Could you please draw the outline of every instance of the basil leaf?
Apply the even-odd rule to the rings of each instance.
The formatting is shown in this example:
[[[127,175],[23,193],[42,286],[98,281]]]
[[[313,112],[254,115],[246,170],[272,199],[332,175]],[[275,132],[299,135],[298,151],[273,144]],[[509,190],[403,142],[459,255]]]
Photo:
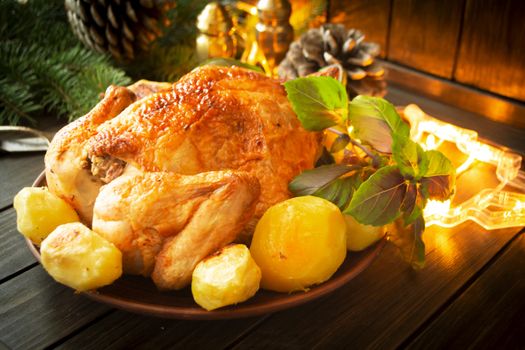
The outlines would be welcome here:
[[[411,224],[406,226],[403,224],[403,220],[399,219],[387,227],[387,234],[390,241],[397,246],[405,261],[409,262],[413,268],[418,269],[424,267],[425,263],[425,245],[422,239],[422,235],[425,229],[425,222],[422,213],[422,211],[419,207],[419,214],[415,220]]]
[[[409,127],[400,117],[392,104],[381,98],[361,95],[356,97],[350,102],[348,118],[354,128],[353,133],[356,138],[371,145],[377,150],[381,152],[388,153],[392,153],[392,135],[395,134],[405,138],[409,138]]]
[[[430,150],[425,152],[428,159],[428,169],[424,175],[426,177],[436,176],[441,175],[451,175],[455,174],[455,170],[450,160],[442,153],[438,151],[434,150]]]
[[[296,196],[302,196],[314,194],[318,190],[332,181],[347,173],[362,168],[359,166],[352,166],[346,165],[334,164],[332,165],[327,165],[302,172],[302,173],[294,178],[288,185],[289,190]]]
[[[352,215],[358,222],[366,225],[381,226],[389,223],[396,219],[400,214],[400,207],[403,202],[407,188],[407,184],[396,166],[387,166],[378,170],[365,181],[361,185],[356,191],[348,207],[343,213]]]
[[[428,169],[421,181],[421,189],[423,194],[426,198],[440,200],[446,200],[454,193],[455,183],[455,170],[450,160],[439,151],[432,150],[425,152],[429,162]]]
[[[402,203],[400,208],[403,213],[403,216],[405,220],[405,224],[409,224],[411,222],[406,222],[411,219],[411,215],[414,213],[416,206],[416,202],[418,194],[417,188],[417,184],[409,184]]]
[[[408,138],[395,134],[394,134],[393,138],[392,155],[399,168],[402,175],[407,178],[419,180],[427,171],[429,162],[425,152],[421,146]]]
[[[247,69],[262,73],[264,73],[262,69],[259,67],[233,59],[229,58],[212,58],[205,61],[201,64],[199,66],[211,65],[222,66],[228,66],[226,67],[236,66]]]
[[[421,184],[422,192],[426,198],[438,200],[442,201],[448,199],[454,193],[455,177],[450,175],[442,175],[438,176],[426,177],[421,180]]]
[[[350,141],[350,137],[346,134],[342,134],[337,136],[337,137],[332,144],[330,151],[332,153],[336,153],[342,150],[347,146]]]
[[[340,210],[344,210],[348,204],[355,190],[360,184],[360,179],[359,175],[355,175],[349,177],[339,178],[329,183],[314,193],[313,195],[319,197],[323,198],[333,203],[338,206]]]
[[[345,87],[338,81],[330,77],[305,77],[287,81],[284,85],[290,102],[294,111],[305,129],[313,131],[319,131],[338,124],[345,126],[348,114],[348,99]]]

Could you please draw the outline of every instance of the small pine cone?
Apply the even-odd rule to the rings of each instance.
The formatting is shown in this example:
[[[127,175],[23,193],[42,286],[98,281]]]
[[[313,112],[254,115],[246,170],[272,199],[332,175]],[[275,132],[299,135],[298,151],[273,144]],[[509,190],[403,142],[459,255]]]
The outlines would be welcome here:
[[[103,53],[108,52],[117,60],[129,60],[134,58],[139,52],[147,50],[152,42],[161,35],[161,29],[165,20],[164,14],[174,5],[169,2],[157,0],[65,0],[65,6],[69,22],[76,36],[90,48]]]
[[[376,96],[384,96],[386,92],[386,83],[384,79],[384,70],[374,59],[381,52],[378,44],[364,41],[364,35],[358,30],[354,29],[346,30],[344,26],[339,24],[325,24],[319,28],[311,29],[301,36],[298,40],[291,44],[285,58],[278,67],[278,73],[281,78],[288,79],[305,76],[316,72],[325,67],[333,65],[344,69],[347,77],[347,90],[351,98],[360,94]]]

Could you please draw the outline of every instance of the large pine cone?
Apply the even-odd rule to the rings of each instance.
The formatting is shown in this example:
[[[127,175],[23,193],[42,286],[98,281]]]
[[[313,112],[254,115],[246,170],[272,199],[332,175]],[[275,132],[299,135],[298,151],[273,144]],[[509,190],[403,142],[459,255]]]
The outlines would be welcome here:
[[[170,8],[174,6],[173,2],[168,2],[160,0],[65,0],[65,5],[69,21],[76,36],[88,46],[100,52],[108,52],[118,60],[129,60],[134,58],[139,52],[147,50],[152,42],[161,34],[161,28],[166,19],[164,15]]]
[[[281,78],[292,79],[308,75],[316,72],[324,67],[335,65],[343,68],[347,75],[346,84],[350,98],[360,94],[376,96],[384,96],[386,92],[386,84],[384,80],[384,70],[374,59],[381,52],[378,44],[364,41],[364,35],[359,31],[355,29],[346,30],[344,26],[339,24],[325,24],[319,28],[311,29],[303,35],[298,40],[291,44],[286,56],[279,66],[278,73]]]

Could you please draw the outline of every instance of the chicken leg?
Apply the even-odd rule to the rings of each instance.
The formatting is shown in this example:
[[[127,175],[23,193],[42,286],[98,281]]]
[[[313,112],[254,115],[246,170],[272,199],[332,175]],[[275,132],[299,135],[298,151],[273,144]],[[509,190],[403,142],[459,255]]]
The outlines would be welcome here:
[[[147,172],[130,175],[123,175],[102,187],[94,207],[93,230],[115,244],[123,254],[123,266],[126,273],[152,276],[154,283],[162,290],[183,288],[190,283],[193,269],[200,260],[234,240],[246,224],[253,216],[260,192],[259,183],[256,177],[240,171],[213,171],[189,176],[165,172]]]

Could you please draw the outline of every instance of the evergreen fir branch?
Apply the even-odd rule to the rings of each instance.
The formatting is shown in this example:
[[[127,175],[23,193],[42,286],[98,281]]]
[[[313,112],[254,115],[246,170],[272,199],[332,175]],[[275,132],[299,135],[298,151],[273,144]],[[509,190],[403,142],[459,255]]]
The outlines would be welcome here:
[[[129,84],[130,80],[122,69],[113,67],[108,56],[90,50],[82,46],[69,28],[62,0],[33,0],[24,5],[12,0],[0,2],[0,70],[0,124],[34,123],[43,113],[71,119],[81,116],[91,109],[98,101],[101,93],[111,84]]]
[[[0,79],[0,85],[2,88],[0,91],[0,105],[3,109],[0,115],[0,124],[9,124],[14,125],[19,123],[20,119],[25,119],[34,123],[35,121],[31,115],[35,111],[41,110],[42,106],[34,102],[34,97],[31,91],[26,90],[25,86],[19,84],[8,80],[9,79]]]

